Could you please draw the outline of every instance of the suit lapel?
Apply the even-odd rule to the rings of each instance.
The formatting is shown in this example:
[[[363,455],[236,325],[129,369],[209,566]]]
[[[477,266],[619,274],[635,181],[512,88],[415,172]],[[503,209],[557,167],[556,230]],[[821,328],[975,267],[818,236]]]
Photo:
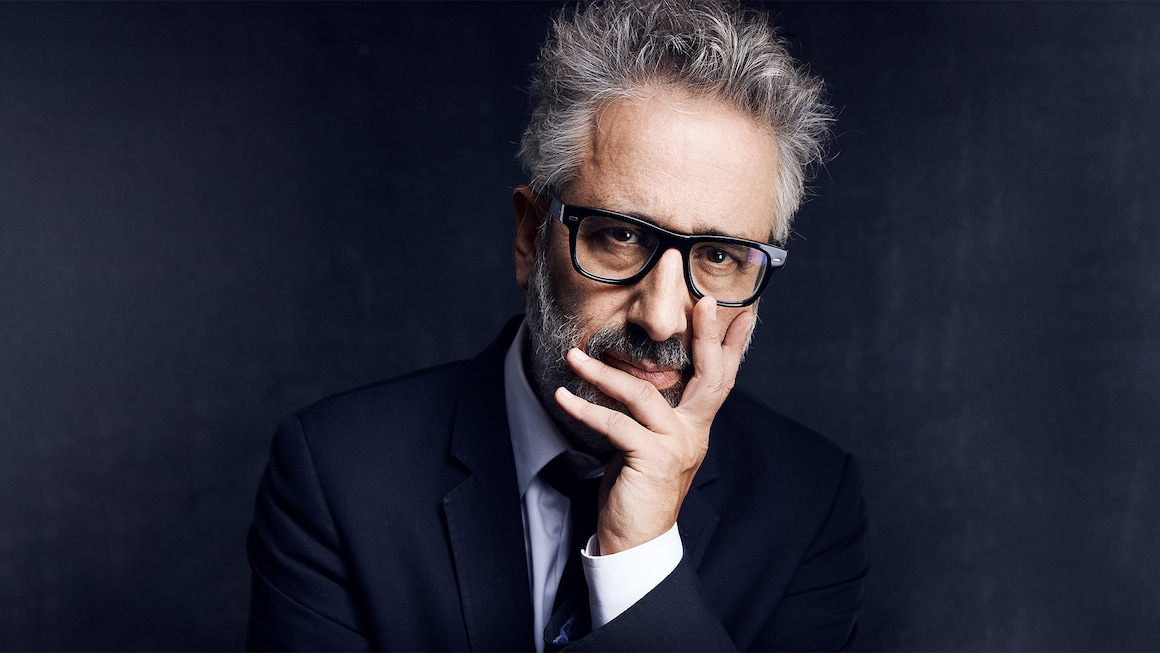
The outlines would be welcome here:
[[[468,477],[445,496],[443,502],[456,570],[461,604],[471,650],[529,650],[532,645],[532,611],[521,509],[506,412],[503,372],[503,356],[517,322],[509,324],[499,338],[473,362],[460,394],[452,436],[452,455],[467,469]]]
[[[713,482],[719,475],[718,456],[711,440],[708,452],[681,507],[678,524],[689,560],[695,567],[699,565],[719,521],[719,515],[705,494],[706,486]]]

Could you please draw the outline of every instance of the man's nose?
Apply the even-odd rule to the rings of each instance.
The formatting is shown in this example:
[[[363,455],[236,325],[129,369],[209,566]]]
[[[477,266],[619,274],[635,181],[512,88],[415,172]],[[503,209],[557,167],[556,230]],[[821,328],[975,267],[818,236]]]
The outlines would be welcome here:
[[[663,253],[660,259],[649,273],[634,286],[634,295],[628,316],[629,321],[645,330],[653,341],[663,341],[675,336],[680,336],[687,330],[694,303],[693,297],[685,281],[682,256],[678,250],[670,249]]]

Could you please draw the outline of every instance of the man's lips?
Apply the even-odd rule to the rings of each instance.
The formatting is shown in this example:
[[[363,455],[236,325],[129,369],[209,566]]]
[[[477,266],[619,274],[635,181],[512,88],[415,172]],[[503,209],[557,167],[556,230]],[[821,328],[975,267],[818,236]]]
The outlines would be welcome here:
[[[682,369],[676,368],[667,368],[645,364],[635,363],[620,358],[613,354],[606,354],[602,361],[606,364],[621,370],[650,383],[659,390],[668,389],[680,381],[683,375]]]

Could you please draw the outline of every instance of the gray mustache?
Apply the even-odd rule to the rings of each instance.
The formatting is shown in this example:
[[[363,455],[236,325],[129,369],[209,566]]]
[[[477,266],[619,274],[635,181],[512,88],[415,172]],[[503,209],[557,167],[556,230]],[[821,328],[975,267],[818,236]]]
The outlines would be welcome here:
[[[592,335],[589,341],[587,354],[594,358],[603,359],[605,355],[612,353],[628,361],[648,363],[655,366],[685,369],[691,367],[691,355],[680,339],[674,336],[664,341],[654,341],[638,326],[630,324],[605,326]]]

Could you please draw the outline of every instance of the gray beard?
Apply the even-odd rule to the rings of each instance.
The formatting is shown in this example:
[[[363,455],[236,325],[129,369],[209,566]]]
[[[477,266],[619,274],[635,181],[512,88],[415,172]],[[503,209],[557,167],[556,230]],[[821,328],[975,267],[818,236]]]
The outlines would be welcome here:
[[[592,403],[630,414],[628,407],[610,398],[592,384],[576,375],[565,360],[565,356],[571,348],[580,346],[586,326],[569,308],[561,305],[553,289],[548,268],[545,236],[530,274],[526,298],[527,326],[530,346],[525,350],[525,369],[529,374],[530,385],[549,414],[558,424],[573,448],[606,460],[615,450],[606,437],[571,417],[560,408],[554,397],[556,389],[563,386],[575,395]],[[679,403],[692,369],[691,354],[678,337],[659,342],[651,340],[641,327],[625,323],[605,325],[589,338],[586,354],[601,361],[610,352],[625,360],[683,369],[682,380],[659,392],[674,407]]]

